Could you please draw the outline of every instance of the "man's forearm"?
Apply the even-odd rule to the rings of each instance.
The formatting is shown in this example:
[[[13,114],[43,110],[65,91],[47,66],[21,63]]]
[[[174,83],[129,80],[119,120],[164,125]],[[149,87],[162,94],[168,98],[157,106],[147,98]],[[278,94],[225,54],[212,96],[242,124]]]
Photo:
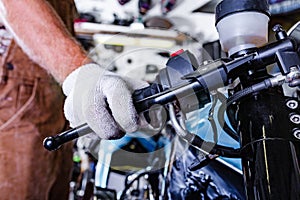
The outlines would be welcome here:
[[[56,78],[57,81],[62,82],[71,71],[84,64],[90,62],[82,48],[71,36],[53,9],[43,0],[0,0],[0,10],[1,8],[0,16],[5,25],[12,33],[18,43],[22,48],[32,59],[43,67]]]

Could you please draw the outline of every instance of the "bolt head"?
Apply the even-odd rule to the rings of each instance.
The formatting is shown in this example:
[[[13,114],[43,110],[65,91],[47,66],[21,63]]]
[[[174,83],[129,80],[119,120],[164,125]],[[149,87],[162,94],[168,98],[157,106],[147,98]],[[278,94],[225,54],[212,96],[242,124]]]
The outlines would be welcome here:
[[[288,102],[287,100],[286,106],[289,108],[294,110],[295,109],[298,107],[298,101],[294,100],[289,100]]]
[[[300,140],[300,130],[298,129],[293,132],[294,137]]]
[[[300,124],[300,115],[298,114],[292,114],[290,117],[290,121],[295,124]]]

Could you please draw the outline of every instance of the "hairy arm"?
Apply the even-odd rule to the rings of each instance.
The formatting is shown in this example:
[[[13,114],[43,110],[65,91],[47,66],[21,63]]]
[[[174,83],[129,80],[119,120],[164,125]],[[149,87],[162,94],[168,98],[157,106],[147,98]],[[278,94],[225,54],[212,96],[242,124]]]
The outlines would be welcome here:
[[[17,42],[21,47],[31,58],[33,60],[44,68],[53,75],[56,80],[61,83],[70,72],[82,65],[90,62],[81,46],[75,41],[67,30],[58,16],[45,0],[0,0],[0,17],[4,24],[12,33]]]

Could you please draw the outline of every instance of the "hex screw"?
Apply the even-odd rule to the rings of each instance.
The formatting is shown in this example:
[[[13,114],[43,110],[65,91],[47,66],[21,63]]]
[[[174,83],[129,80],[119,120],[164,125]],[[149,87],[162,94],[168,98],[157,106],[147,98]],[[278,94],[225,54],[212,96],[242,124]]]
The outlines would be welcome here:
[[[294,137],[300,140],[300,130],[298,129],[293,132]]]
[[[290,121],[295,124],[300,124],[300,115],[298,114],[291,114],[290,117]]]
[[[291,109],[296,109],[298,106],[298,101],[294,100],[288,100],[286,104],[287,107]]]

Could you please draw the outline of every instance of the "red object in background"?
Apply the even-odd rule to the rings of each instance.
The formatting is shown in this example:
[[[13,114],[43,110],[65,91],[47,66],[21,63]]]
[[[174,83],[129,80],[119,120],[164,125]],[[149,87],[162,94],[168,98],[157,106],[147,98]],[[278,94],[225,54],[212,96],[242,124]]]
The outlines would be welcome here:
[[[170,57],[174,57],[179,55],[185,51],[182,49],[179,50],[171,54]]]
[[[78,18],[74,20],[74,23],[87,22],[87,20],[85,19]]]

